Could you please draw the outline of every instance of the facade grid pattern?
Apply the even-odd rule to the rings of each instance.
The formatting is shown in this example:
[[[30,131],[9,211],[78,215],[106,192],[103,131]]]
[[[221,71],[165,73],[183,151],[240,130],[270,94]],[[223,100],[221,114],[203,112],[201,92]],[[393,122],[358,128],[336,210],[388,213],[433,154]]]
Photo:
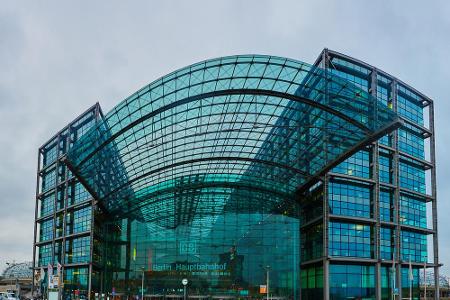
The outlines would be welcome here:
[[[325,49],[316,62],[317,70],[305,64],[283,58],[259,56],[239,56],[207,61],[174,72],[142,89],[125,100],[104,118],[98,104],[75,120],[39,149],[33,268],[62,263],[66,298],[75,297],[74,291],[79,290],[89,298],[94,289],[104,292],[115,285],[126,292],[123,283],[137,287],[142,268],[156,264],[154,251],[163,250],[180,261],[199,254],[200,250],[222,263],[234,264],[234,271],[222,271],[222,276],[229,276],[237,287],[247,280],[256,284],[265,278],[249,270],[272,261],[274,292],[297,298],[297,281],[302,299],[345,299],[350,298],[391,299],[393,278],[402,296],[407,295],[408,261],[414,264],[414,285],[420,276],[419,269],[426,261],[439,277],[437,237],[433,107],[431,100],[388,74],[350,57]],[[361,142],[368,132],[374,132],[394,115],[393,111],[403,118],[402,128],[383,136],[344,159],[327,174],[320,172],[324,160],[330,165],[355,143]],[[284,202],[303,184],[309,188],[300,207]],[[432,227],[427,229],[427,204],[432,201]],[[105,220],[119,212],[128,217],[120,222]],[[364,100],[376,98],[382,106],[366,106]],[[295,217],[304,215],[308,209],[308,221],[295,222]],[[256,206],[245,204],[249,197],[259,198]],[[427,252],[430,234],[433,238],[433,255]],[[336,109],[341,119],[334,116],[334,111],[321,111],[325,107]],[[301,265],[300,269],[283,267],[288,265]],[[103,239],[104,231],[108,232],[108,244]],[[308,198],[314,190],[320,196]],[[272,255],[265,252],[266,248],[273,248]],[[358,126],[369,128],[363,134]],[[393,274],[390,269],[393,263],[397,268]],[[169,232],[173,229],[179,230],[176,236]],[[222,158],[213,157],[213,153],[220,153]],[[167,292],[153,288],[153,293]],[[429,120],[424,115],[428,106]]]
[[[367,294],[366,291],[352,292],[352,297],[367,297],[377,299],[392,299],[392,276],[391,267],[393,258],[396,267],[395,280],[401,297],[409,293],[404,271],[411,259],[414,266],[414,280],[418,280],[419,268],[423,267],[423,262],[427,262],[427,266],[434,268],[435,274],[439,274],[439,264],[437,239],[436,206],[433,105],[432,100],[391,76],[365,63],[331,50],[325,49],[316,61],[316,65],[326,69],[352,82],[363,90],[370,93],[404,119],[403,127],[383,137],[371,146],[372,152],[378,155],[372,155],[368,173],[375,175],[370,177],[370,195],[367,200],[373,213],[369,223],[364,222],[359,216],[347,216],[342,221],[332,215],[332,220],[324,214],[324,224],[328,224],[330,233],[324,243],[331,251],[323,257],[324,274],[328,274],[326,268],[330,268],[330,276],[324,275],[324,299],[344,299],[347,291],[334,285],[333,281],[337,280],[331,271],[334,265],[343,263],[339,261],[339,255],[346,252],[348,246],[335,244],[340,238],[334,235],[339,225],[352,222],[353,226],[368,226],[367,232],[372,232],[370,239],[373,249],[373,255],[368,257],[378,259],[376,263],[367,261],[367,252],[361,252],[350,258],[351,265],[369,266],[374,267],[373,279],[376,287]],[[333,182],[339,180],[342,189],[352,190],[356,182],[367,185],[367,177],[358,175],[349,177],[347,173],[334,171],[331,176],[324,176],[324,194],[333,194]],[[432,261],[428,261],[429,256],[427,250],[430,234],[433,239],[433,254]],[[432,229],[427,227],[430,216],[426,210],[428,200],[432,202],[433,209],[431,213]],[[355,203],[348,201],[346,209],[356,209]],[[349,166],[342,164],[333,170],[345,170]],[[351,237],[348,242],[355,243],[359,237]],[[425,123],[427,107],[429,112],[429,118]],[[366,276],[359,272],[360,279]],[[423,162],[428,156],[430,161]],[[425,175],[429,169],[430,176]]]

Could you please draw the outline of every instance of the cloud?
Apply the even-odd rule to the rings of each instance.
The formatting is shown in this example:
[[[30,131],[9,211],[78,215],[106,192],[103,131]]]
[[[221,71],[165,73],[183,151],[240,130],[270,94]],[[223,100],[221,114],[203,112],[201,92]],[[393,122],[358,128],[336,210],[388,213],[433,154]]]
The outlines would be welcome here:
[[[120,1],[87,1],[65,2],[56,1],[4,2],[0,15],[0,140],[0,201],[4,215],[0,219],[1,237],[12,244],[8,247],[0,246],[0,262],[7,260],[31,260],[37,148],[80,113],[99,100],[105,113],[122,99],[149,82],[177,68],[208,58],[231,54],[258,53],[285,56],[312,63],[323,47],[334,49],[372,64],[416,87],[435,100],[436,114],[439,214],[441,261],[450,265],[450,237],[445,230],[450,227],[450,219],[445,217],[445,212],[450,210],[450,188],[446,181],[450,175],[449,148],[446,144],[450,139],[449,103],[447,93],[447,80],[450,76],[448,58],[450,23],[450,5],[445,1],[311,1],[136,1],[132,3]]]

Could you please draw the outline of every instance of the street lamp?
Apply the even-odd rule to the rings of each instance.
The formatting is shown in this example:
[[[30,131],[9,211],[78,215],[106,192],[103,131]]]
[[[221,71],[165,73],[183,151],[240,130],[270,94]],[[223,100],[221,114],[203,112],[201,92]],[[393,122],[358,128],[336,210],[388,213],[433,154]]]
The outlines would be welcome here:
[[[270,293],[269,286],[269,280],[270,266],[268,265],[264,267],[265,266],[260,265],[266,272],[266,288],[267,296],[267,300],[269,300],[269,291]]]
[[[145,272],[144,274],[145,268],[143,267],[141,267],[142,273],[141,289],[141,300],[145,299],[144,298],[144,278]]]
[[[182,281],[184,293],[183,292],[184,296],[184,300],[187,300],[187,289],[188,279],[184,278]]]

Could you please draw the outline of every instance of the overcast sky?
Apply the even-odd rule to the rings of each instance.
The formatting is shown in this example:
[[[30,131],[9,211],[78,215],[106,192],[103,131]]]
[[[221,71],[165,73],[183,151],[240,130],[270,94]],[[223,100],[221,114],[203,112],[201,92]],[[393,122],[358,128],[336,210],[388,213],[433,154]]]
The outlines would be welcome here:
[[[105,112],[138,89],[168,72],[204,59],[227,55],[256,53],[284,56],[312,63],[324,47],[339,51],[367,62],[401,79],[435,100],[436,115],[440,249],[442,263],[446,264],[445,271],[450,270],[450,198],[449,172],[450,106],[448,97],[450,73],[450,1],[331,1],[262,1],[70,1],[12,1],[2,0],[0,7],[0,271],[6,261],[32,260],[32,248],[37,158],[37,148],[79,114],[98,101]]]

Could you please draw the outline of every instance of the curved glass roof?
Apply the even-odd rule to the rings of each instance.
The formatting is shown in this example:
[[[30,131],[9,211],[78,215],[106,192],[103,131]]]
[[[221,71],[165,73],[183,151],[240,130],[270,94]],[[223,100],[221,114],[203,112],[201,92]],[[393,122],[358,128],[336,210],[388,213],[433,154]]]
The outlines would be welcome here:
[[[76,142],[68,153],[67,162],[70,168],[81,180],[87,188],[111,213],[120,216],[133,214],[137,218],[159,222],[163,225],[171,227],[191,221],[195,214],[212,215],[237,207],[255,211],[264,206],[282,207],[278,204],[294,199],[297,190],[308,184],[361,147],[397,127],[400,121],[392,111],[356,86],[326,71],[292,59],[258,55],[240,55],[207,60],[181,69],[162,77],[141,89],[116,106],[93,128]],[[236,200],[239,205],[229,205]]]
[[[3,277],[6,278],[31,278],[33,273],[32,270],[32,262],[24,262],[20,263],[13,263],[8,266],[3,272]]]

